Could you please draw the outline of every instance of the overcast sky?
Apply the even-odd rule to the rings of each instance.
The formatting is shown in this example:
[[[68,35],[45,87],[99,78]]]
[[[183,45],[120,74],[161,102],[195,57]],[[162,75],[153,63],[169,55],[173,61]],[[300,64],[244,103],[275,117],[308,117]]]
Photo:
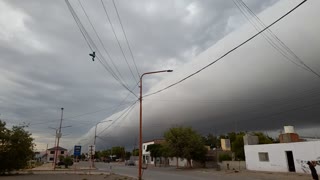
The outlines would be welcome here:
[[[108,120],[114,121],[98,124],[98,148],[108,148],[114,145],[132,147],[137,143],[138,131],[139,103],[132,104],[138,99],[123,86],[125,86],[138,96],[139,90],[137,83],[140,75],[145,72],[172,68],[175,72],[144,76],[143,91],[145,95],[165,87],[200,69],[257,32],[232,1],[212,0],[199,1],[185,0],[138,1],[124,0],[115,1],[116,8],[111,0],[95,1],[79,0],[69,0],[72,7],[95,44],[98,57],[92,62],[90,55],[91,51],[81,33],[64,0],[51,1],[47,0],[38,1],[2,0],[0,4],[0,114],[0,118],[6,122],[8,127],[27,123],[39,150],[54,146],[55,129],[59,124],[62,106],[64,110],[63,126],[71,126],[62,130],[61,146],[69,148],[76,144],[87,145],[93,142],[94,127],[99,121]],[[180,125],[191,126],[204,135],[210,133],[219,134],[232,131],[245,131],[260,130],[268,132],[277,132],[285,125],[294,125],[304,136],[317,136],[316,128],[319,124],[320,90],[320,78],[301,64],[300,59],[315,72],[320,72],[319,51],[320,39],[318,35],[320,24],[317,20],[319,1],[310,0],[270,29],[282,41],[278,41],[272,36],[259,36],[213,65],[185,81],[163,92],[144,98],[144,141],[161,137],[165,129]],[[268,25],[302,1],[296,0],[264,0],[245,0],[246,5]],[[283,42],[298,58],[284,50],[285,57],[267,41],[268,37],[272,43]],[[109,64],[118,78],[117,81],[104,67],[99,61]],[[129,49],[117,15],[117,10],[129,44]],[[112,27],[109,22],[105,10],[107,10]]]

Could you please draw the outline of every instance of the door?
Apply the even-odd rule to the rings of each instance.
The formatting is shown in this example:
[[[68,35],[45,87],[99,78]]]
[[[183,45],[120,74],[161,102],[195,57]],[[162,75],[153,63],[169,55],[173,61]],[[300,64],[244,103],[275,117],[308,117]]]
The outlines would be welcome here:
[[[286,151],[286,153],[288,165],[289,172],[295,172],[295,168],[293,155],[292,151]]]

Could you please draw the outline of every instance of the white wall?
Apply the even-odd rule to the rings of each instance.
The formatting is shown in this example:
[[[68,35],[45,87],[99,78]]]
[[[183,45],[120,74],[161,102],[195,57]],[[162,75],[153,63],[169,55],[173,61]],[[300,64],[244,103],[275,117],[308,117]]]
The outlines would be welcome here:
[[[274,144],[258,145],[245,145],[246,166],[248,170],[264,171],[281,172],[289,172],[286,151],[292,151],[295,167],[296,172],[303,173],[310,173],[309,166],[305,163],[308,161],[318,161],[319,166],[316,166],[317,172],[320,172],[320,141],[311,141],[309,142],[285,143]],[[260,162],[258,152],[267,152],[269,156],[269,161],[265,162]]]
[[[178,158],[178,167],[187,167],[187,159],[183,158]],[[169,158],[169,166],[176,166],[177,164],[177,158],[175,157],[171,157],[173,158]],[[192,160],[191,163],[192,165]]]
[[[151,159],[150,152],[145,151],[147,150],[147,146],[155,143],[153,142],[155,141],[151,141],[149,142],[143,143],[142,148],[143,148],[142,151],[142,155],[148,160],[145,160],[145,163],[148,164],[154,164],[154,158],[152,162]]]

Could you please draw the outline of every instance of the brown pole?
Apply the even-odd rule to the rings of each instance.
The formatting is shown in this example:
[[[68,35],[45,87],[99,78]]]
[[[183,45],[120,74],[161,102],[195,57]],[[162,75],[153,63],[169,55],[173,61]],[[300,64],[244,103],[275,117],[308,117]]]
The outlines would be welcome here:
[[[138,176],[138,180],[142,180],[142,79],[144,75],[151,74],[166,72],[172,72],[172,70],[161,70],[163,71],[159,71],[147,72],[141,75],[140,80],[140,98],[139,96],[140,104],[140,112],[139,129],[139,165],[138,172],[139,172]]]
[[[141,180],[142,180],[142,78],[144,74],[140,77],[140,99],[139,97],[140,103],[140,117],[139,128],[140,126],[139,131],[139,174],[138,179]]]

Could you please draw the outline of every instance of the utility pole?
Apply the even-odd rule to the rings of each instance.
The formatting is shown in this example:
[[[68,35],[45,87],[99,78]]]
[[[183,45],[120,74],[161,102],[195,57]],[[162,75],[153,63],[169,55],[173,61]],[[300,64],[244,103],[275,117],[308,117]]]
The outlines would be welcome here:
[[[58,132],[56,135],[57,141],[57,143],[55,151],[54,166],[54,171],[56,167],[56,165],[58,155],[58,151],[59,143],[62,133],[61,135],[61,131],[63,116],[63,112],[64,108],[61,108],[61,118],[59,127]]]
[[[144,75],[159,73],[168,72],[173,72],[173,70],[161,70],[163,71],[159,71],[147,72],[145,73],[140,76],[140,98],[139,96],[140,103],[140,107],[139,130],[139,159],[138,176],[138,180],[142,180],[142,148],[142,84],[142,79]]]
[[[92,160],[93,156],[93,151],[94,151],[93,147],[95,146],[91,145],[90,144],[89,148],[90,162],[91,160],[90,165],[90,170],[93,166],[93,158]]]

